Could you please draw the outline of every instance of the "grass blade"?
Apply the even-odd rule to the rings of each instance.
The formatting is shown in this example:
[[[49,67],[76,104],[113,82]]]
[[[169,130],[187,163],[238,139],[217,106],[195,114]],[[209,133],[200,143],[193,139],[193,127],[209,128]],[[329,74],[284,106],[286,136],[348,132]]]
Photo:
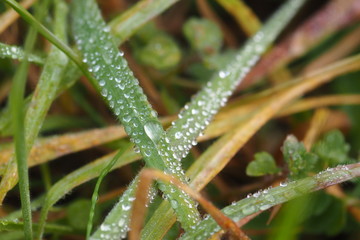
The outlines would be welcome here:
[[[0,220],[0,230],[1,232],[8,231],[21,231],[23,228],[24,226],[24,222],[5,220]],[[46,226],[46,230],[47,232],[58,233],[71,233],[74,231],[71,227],[55,224],[47,224]],[[36,231],[38,224],[34,223],[36,224],[33,224],[34,231]],[[18,239],[20,238],[15,238]]]
[[[91,203],[91,208],[90,210],[86,233],[86,239],[89,239],[92,229],[93,220],[95,212],[95,208],[96,202],[98,198],[98,193],[100,186],[101,183],[104,178],[111,170],[119,159],[125,152],[125,151],[129,150],[131,145],[129,144],[125,146],[113,157],[113,158],[106,167],[102,170],[96,183],[96,185],[92,196]]]
[[[360,176],[360,163],[355,163],[357,164],[338,166],[338,167],[328,169],[314,176],[287,183],[286,186],[281,186],[265,190],[252,195],[252,196],[239,201],[223,209],[222,212],[235,221],[239,221],[241,219],[258,211],[264,211],[274,206],[317,190],[323,189],[329,186],[347,181]],[[221,229],[212,218],[207,217],[198,225],[197,225],[195,229],[184,234],[180,239],[184,240],[191,239],[206,239],[210,237],[212,233],[219,231]]]
[[[159,0],[155,1],[141,0],[130,9],[118,17],[117,17],[110,22],[109,25],[118,45],[127,40],[131,36],[142,26],[151,19],[164,11],[179,0]]]
[[[135,194],[138,181],[138,177],[136,177],[130,184],[127,189],[122,195],[120,199],[117,204],[113,207],[111,211],[101,225],[100,228],[95,231],[89,240],[100,240],[105,238],[111,240],[115,240],[122,239],[126,238],[129,227],[130,222],[132,205],[135,198]],[[113,210],[116,209],[116,211]]]
[[[26,81],[28,68],[29,64],[27,60],[27,55],[34,48],[36,37],[36,30],[31,27],[25,41],[25,48],[24,59],[26,60],[21,63],[14,77],[9,99],[10,113],[14,122],[14,134],[15,156],[16,160],[10,161],[7,167],[6,171],[16,173],[16,167],[19,178],[20,197],[24,223],[24,235],[25,239],[32,239],[32,222],[30,198],[29,179],[28,174],[27,157],[25,133],[24,120],[24,113],[22,109],[24,102],[25,85]],[[7,186],[7,182],[5,178],[3,178],[0,184]],[[2,193],[8,189],[2,189]],[[39,10],[38,14],[41,16]],[[45,7],[46,3],[42,6]],[[13,178],[9,176],[11,180]]]
[[[20,60],[23,60],[25,56],[23,49],[19,47],[11,45],[3,44],[5,43],[0,43],[0,58],[8,58]],[[44,64],[44,59],[41,57],[37,55],[33,54],[28,54],[27,57],[27,61],[39,64]]]
[[[14,122],[14,136],[15,150],[16,164],[9,164],[7,168],[16,172],[15,166],[17,165],[17,172],[19,176],[19,183],[21,204],[23,213],[24,225],[24,231],[25,239],[32,239],[32,224],[31,215],[30,198],[29,183],[27,161],[26,147],[25,140],[24,117],[22,110],[23,100],[25,85],[26,78],[28,66],[28,62],[25,60],[20,66],[13,80],[13,85],[10,94],[9,102],[12,118]],[[34,32],[31,37],[28,37],[27,43],[25,49],[25,56],[27,55],[27,51],[34,45],[35,39],[36,34]]]
[[[139,149],[149,167],[155,168],[176,176],[185,182],[186,180],[180,164],[174,161],[175,154],[170,147],[168,140],[164,138],[165,133],[157,117],[157,113],[152,109],[132,72],[128,67],[126,61],[118,50],[101,16],[95,1],[80,0],[73,2],[73,30],[77,44],[84,57],[84,61],[89,67],[89,71],[93,73],[96,81],[94,83],[101,92],[102,96],[107,100],[108,104],[115,114],[123,124],[126,132]],[[199,218],[199,214],[192,199],[184,193],[169,184],[160,184],[161,189],[172,200],[177,202],[175,211],[177,212],[179,220],[185,229],[191,228]],[[85,15],[83,9],[88,9]]]

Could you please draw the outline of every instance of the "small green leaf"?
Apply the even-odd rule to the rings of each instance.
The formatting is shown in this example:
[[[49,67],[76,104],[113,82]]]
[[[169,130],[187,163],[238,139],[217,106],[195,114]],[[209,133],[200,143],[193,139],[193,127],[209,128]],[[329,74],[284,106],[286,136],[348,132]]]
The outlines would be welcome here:
[[[318,155],[320,159],[326,167],[333,167],[338,165],[347,163],[351,162],[348,155],[350,148],[349,144],[346,143],[343,135],[339,130],[335,130],[327,133],[323,138],[323,139],[316,143],[313,148],[313,152]]]
[[[319,170],[319,164],[318,157],[314,154],[307,152],[304,146],[304,144],[298,141],[294,135],[289,135],[285,141],[282,149],[284,157],[284,159],[288,165],[290,177],[292,180],[301,178],[306,177],[308,173],[314,171]]]
[[[192,18],[185,23],[183,30],[185,36],[189,42],[192,48],[199,52],[203,56],[207,56],[214,55],[218,53],[222,45],[223,38],[222,33],[218,26],[210,20],[204,19]]]
[[[169,36],[163,33],[164,34],[157,35],[153,37],[147,42],[145,46],[141,48],[136,51],[137,58],[144,64],[155,68],[160,70],[165,69],[176,66],[179,62],[181,58],[181,52],[176,42]]]
[[[268,153],[266,152],[261,152],[256,154],[255,155],[255,160],[249,163],[249,164],[246,169],[246,174],[249,176],[261,176],[269,174],[274,174],[279,172],[280,170],[276,165],[274,158]]]

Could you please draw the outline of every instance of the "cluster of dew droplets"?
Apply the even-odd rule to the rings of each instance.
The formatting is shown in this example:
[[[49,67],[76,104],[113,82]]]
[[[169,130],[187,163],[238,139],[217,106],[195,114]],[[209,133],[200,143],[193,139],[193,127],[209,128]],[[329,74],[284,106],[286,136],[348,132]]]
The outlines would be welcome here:
[[[164,132],[157,120],[157,114],[151,107],[137,80],[128,66],[126,61],[123,57],[123,53],[117,49],[109,32],[109,28],[105,24],[95,4],[88,1],[87,15],[82,18],[75,19],[77,22],[75,31],[75,39],[78,47],[83,54],[83,62],[87,64],[89,70],[97,79],[101,94],[107,101],[110,107],[123,124],[126,131],[130,137],[131,141],[134,142],[145,157],[151,157],[155,150],[152,142],[156,142]],[[84,25],[91,30],[85,31],[81,29]],[[96,24],[87,24],[96,20]],[[151,166],[155,168],[160,166]]]
[[[316,175],[316,179],[318,183],[318,188],[322,188],[336,184],[342,182],[349,180],[353,178],[353,176],[346,165],[339,165],[336,167],[332,168],[328,168],[325,170],[321,172]]]
[[[105,240],[103,239],[114,240],[123,239],[127,237],[127,233],[130,229],[129,227],[131,210],[133,202],[135,199],[134,194],[135,196],[135,187],[131,187],[131,185],[136,185],[137,180],[136,179],[124,193],[117,204],[115,206],[116,211],[111,211],[99,228],[92,236],[90,239],[93,240]],[[116,219],[116,221],[113,220]]]
[[[109,214],[105,220],[91,238],[91,240],[101,240],[105,239],[114,240],[122,239],[126,238],[127,234],[130,229],[129,226],[131,217],[130,216],[132,208],[133,203],[135,199],[135,194],[136,186],[138,181],[137,177],[129,186],[113,209]],[[151,188],[148,194],[148,198],[150,203],[153,201],[156,195],[156,188]]]
[[[223,209],[223,213],[227,216],[231,217],[234,221],[238,221],[242,218],[258,211],[264,211],[278,203],[272,192],[270,192],[271,188],[259,191],[253,194],[249,194],[247,198],[238,202],[234,202],[227,207]],[[195,226],[194,231],[185,234],[181,239],[208,239],[212,235],[222,229],[220,227],[211,216],[207,214],[202,221]]]
[[[188,153],[191,147],[196,144],[196,138],[202,133],[213,117],[219,110],[220,108],[224,106],[234,90],[258,60],[261,54],[265,51],[267,47],[274,39],[277,31],[259,31],[245,46],[235,57],[234,61],[226,67],[226,69],[220,71],[208,82],[198,94],[194,96],[191,102],[185,106],[178,116],[178,120],[173,123],[171,128],[167,131],[167,137],[172,140],[175,139],[172,143],[173,152],[176,153],[176,159],[184,158]]]
[[[0,44],[0,58],[8,58],[21,60],[24,59],[24,52],[20,47],[8,45],[1,43]],[[43,63],[43,59],[35,55],[31,54],[29,54],[28,59],[30,62]]]
[[[245,76],[258,59],[260,54],[262,53],[257,46],[265,39],[265,35],[262,31],[255,35],[254,39],[247,44],[244,50],[239,53],[234,61],[224,70],[219,71],[203,88],[198,94],[194,96],[191,102],[185,106],[178,116],[178,120],[173,123],[167,134],[168,139],[171,139],[172,151],[177,155],[173,156],[178,160],[185,157],[193,145],[196,145],[196,139],[204,130],[210,122],[214,115],[218,112],[220,108],[224,106],[234,90],[239,83]]]

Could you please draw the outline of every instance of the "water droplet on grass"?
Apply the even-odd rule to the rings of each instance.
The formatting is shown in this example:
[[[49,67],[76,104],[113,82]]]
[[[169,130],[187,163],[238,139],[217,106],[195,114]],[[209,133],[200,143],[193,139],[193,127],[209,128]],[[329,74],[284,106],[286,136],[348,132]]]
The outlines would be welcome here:
[[[249,215],[255,212],[256,210],[254,206],[250,206],[248,207],[243,209],[242,211],[244,215]]]
[[[144,126],[144,130],[147,136],[155,143],[157,143],[158,142],[160,138],[163,133],[163,129],[160,123],[155,121],[148,121]]]

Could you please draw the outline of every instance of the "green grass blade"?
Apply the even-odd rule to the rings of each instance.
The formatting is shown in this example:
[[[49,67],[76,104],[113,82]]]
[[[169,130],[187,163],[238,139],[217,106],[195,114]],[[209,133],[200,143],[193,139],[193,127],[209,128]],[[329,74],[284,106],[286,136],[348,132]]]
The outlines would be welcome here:
[[[258,192],[249,197],[239,201],[223,209],[223,213],[235,221],[238,221],[247,216],[259,211],[264,211],[272,207],[290,200],[327,187],[336,184],[344,182],[360,176],[360,163],[340,166],[334,168],[330,168],[314,176],[287,183],[281,186],[261,191]],[[201,239],[207,239],[214,233],[220,230],[220,228],[214,220],[208,217],[207,217],[197,225],[195,229],[185,233],[180,239],[184,240]]]
[[[158,15],[175,3],[180,0],[161,0],[153,1],[143,0],[140,1],[127,11],[122,14],[111,21],[109,25],[118,45],[126,40],[131,36],[142,26],[154,17]]]
[[[126,61],[118,50],[101,16],[95,1],[78,0],[73,2],[73,30],[77,44],[84,57],[84,61],[89,67],[89,71],[92,72],[97,82],[94,83],[100,91],[103,97],[107,100],[108,104],[115,114],[123,124],[126,132],[139,149],[149,167],[156,168],[176,176],[185,182],[186,180],[180,164],[174,161],[175,153],[171,151],[168,139],[164,138],[165,133],[157,117],[156,112],[152,109],[132,72],[128,67]],[[185,229],[191,228],[196,223],[199,218],[199,214],[192,199],[181,191],[168,184],[160,184],[161,189],[174,203],[179,221],[180,221]],[[87,9],[85,14],[82,9]]]
[[[252,37],[238,53],[229,65],[224,69],[216,73],[212,78],[182,111],[180,112],[178,120],[174,122],[172,127],[168,129],[166,135],[170,141],[174,152],[176,152],[178,159],[184,158],[188,153],[192,146],[196,144],[196,139],[203,131],[210,122],[213,117],[226,102],[236,88],[241,82],[248,72],[255,64],[259,58],[266,50],[275,39],[305,1],[306,0],[291,0],[280,9],[274,15],[264,26],[261,30]]]
[[[24,224],[23,222],[15,221],[4,220],[0,220],[0,232],[13,231],[23,230]],[[75,231],[71,228],[70,227],[56,224],[47,224],[46,227],[45,226],[47,232],[56,233],[62,233],[62,234],[66,233],[70,234],[74,232]],[[36,224],[32,224],[35,232],[38,227],[38,224],[34,223]]]
[[[118,202],[112,209],[105,219],[101,225],[93,234],[90,239],[93,240],[100,240],[105,238],[110,240],[114,240],[123,239],[127,237],[127,233],[130,229],[129,226],[131,218],[131,213],[133,201],[135,200],[135,194],[138,181],[138,176],[136,176],[127,189],[121,197]],[[151,187],[148,194],[148,199],[152,200],[155,196],[157,190],[153,187]]]
[[[47,215],[50,209],[56,202],[62,198],[69,192],[76,187],[94,178],[99,176],[100,172],[106,167],[113,158],[115,154],[110,154],[101,158],[78,169],[64,177],[52,186],[48,192],[43,204],[40,217],[39,224],[39,229],[36,236],[36,239],[41,239],[46,221]],[[135,161],[139,159],[139,155],[132,152],[126,152],[117,162],[111,170],[118,168]]]
[[[21,206],[23,214],[24,224],[24,231],[25,239],[32,239],[32,222],[31,217],[30,196],[29,185],[26,148],[25,139],[24,119],[24,115],[22,111],[23,101],[24,92],[28,66],[28,62],[25,60],[20,66],[13,80],[13,85],[10,94],[9,103],[10,105],[11,115],[14,122],[14,133],[15,153],[16,163],[9,163],[7,169],[16,172],[15,167],[17,164],[17,173],[19,177],[19,186],[20,192]],[[33,38],[32,46],[27,43],[28,47],[25,48],[25,57],[28,48],[33,46],[36,34],[34,33],[32,38]]]
[[[0,43],[0,58],[10,58],[12,59],[23,60],[25,56],[24,50],[20,47],[12,45],[8,45],[3,43]],[[27,54],[27,61],[39,64],[44,64],[44,58],[34,54]]]
[[[125,238],[129,229],[131,214],[132,204],[135,199],[135,194],[138,181],[138,176],[131,183],[126,190],[122,195],[120,199],[117,203],[113,208],[101,225],[93,234],[90,238],[90,240],[99,240],[103,239],[116,240]]]
[[[96,202],[98,198],[98,194],[100,186],[101,183],[104,178],[111,170],[119,159],[125,152],[125,151],[129,150],[131,145],[129,144],[125,146],[113,157],[113,158],[109,163],[101,172],[95,186],[91,201],[91,208],[90,210],[86,233],[86,239],[89,239],[92,229],[93,220],[95,212],[95,208]]]
[[[137,80],[133,75],[132,71],[127,67],[127,62],[122,56],[123,53],[118,51],[111,37],[108,32],[109,30],[103,21],[94,1],[88,1],[80,0],[73,3],[73,30],[77,45],[83,54],[83,60],[89,67],[89,72],[92,72],[97,82],[95,83],[103,96],[114,113],[124,125],[126,131],[133,141],[139,148],[142,154],[147,160],[148,166],[163,170],[165,169],[165,165],[161,158],[156,150],[156,146],[164,132],[157,118],[157,114],[151,107],[142,91]],[[85,15],[83,9],[89,9]]]
[[[27,161],[26,141],[25,137],[24,116],[23,108],[24,102],[25,85],[26,83],[27,75],[29,64],[27,60],[29,51],[31,52],[35,44],[37,34],[35,28],[30,28],[29,32],[26,38],[25,43],[24,61],[20,65],[13,79],[13,83],[9,97],[10,114],[14,123],[14,137],[15,153],[14,155],[16,160],[9,161],[6,169],[6,173],[11,172],[16,173],[16,167],[19,178],[19,185],[21,205],[24,222],[23,230],[25,239],[32,239],[32,222],[31,209],[30,196],[29,181]],[[7,186],[7,179],[3,176],[1,184]],[[46,3],[45,3],[36,10],[38,10],[42,7],[46,7]],[[40,11],[38,11],[38,16],[41,17]],[[13,179],[10,175],[9,179]]]
[[[40,77],[39,82],[31,99],[29,107],[26,113],[25,128],[25,140],[26,146],[24,150],[26,154],[30,151],[39,132],[48,110],[53,101],[54,101],[63,72],[67,63],[67,58],[61,51],[56,48],[52,48]],[[66,30],[66,23],[67,7],[65,3],[60,1],[56,1],[56,9],[54,27],[55,32],[61,39],[65,40]],[[4,175],[0,186],[2,197],[16,184],[17,180],[14,168],[8,168]],[[15,161],[13,158],[8,162],[9,166],[12,166]],[[22,104],[20,109],[24,109],[24,104]]]

